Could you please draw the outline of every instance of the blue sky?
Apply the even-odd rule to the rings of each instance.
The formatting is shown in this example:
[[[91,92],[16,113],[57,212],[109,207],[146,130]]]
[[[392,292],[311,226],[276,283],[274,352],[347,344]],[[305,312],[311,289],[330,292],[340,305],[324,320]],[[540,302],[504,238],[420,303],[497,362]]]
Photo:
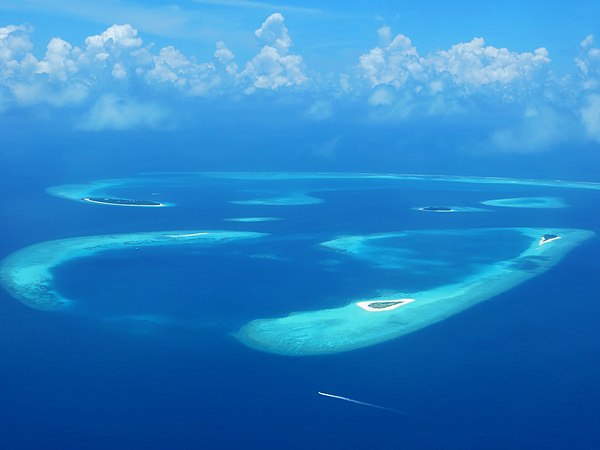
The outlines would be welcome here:
[[[289,1],[284,3],[236,0],[199,0],[182,2],[93,0],[26,0],[0,2],[0,112],[4,128],[17,124],[74,133],[120,133],[125,139],[131,132],[150,131],[177,134],[202,129],[201,123],[211,122],[211,131],[232,125],[279,130],[293,125],[323,131],[311,153],[333,160],[353,129],[375,134],[388,133],[407,146],[449,147],[474,155],[491,153],[530,154],[549,152],[567,146],[593,150],[600,142],[600,40],[599,3],[585,0],[576,2],[518,1],[490,2],[473,1],[367,2]],[[431,138],[433,129],[445,139]]]

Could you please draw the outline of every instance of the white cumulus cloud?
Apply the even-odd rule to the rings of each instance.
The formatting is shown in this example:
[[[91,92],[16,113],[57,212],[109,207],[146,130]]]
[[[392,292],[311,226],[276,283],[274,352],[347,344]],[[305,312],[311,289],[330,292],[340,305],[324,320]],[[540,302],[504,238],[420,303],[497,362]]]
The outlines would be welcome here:
[[[362,74],[367,80],[371,87],[383,84],[392,86],[396,88],[400,88],[410,79],[419,79],[424,80],[425,72],[425,62],[419,55],[409,38],[399,33],[393,40],[389,41],[391,30],[387,27],[383,27],[379,29],[379,37],[385,44],[385,45],[371,49],[368,53],[361,55],[359,59]]]
[[[169,46],[160,50],[159,54],[154,61],[154,67],[148,71],[146,78],[150,83],[156,83],[173,86],[188,94],[201,96],[210,94],[212,89],[216,88],[219,84],[220,80],[216,73],[215,66],[211,63],[205,63],[199,64],[188,58],[176,48]]]
[[[218,41],[216,44],[216,49],[213,55],[217,60],[225,69],[226,73],[232,76],[236,76],[238,69],[237,63],[235,63],[235,56],[233,52],[229,49],[223,41]]]
[[[487,46],[482,38],[475,38],[469,42],[456,44],[447,50],[439,51],[429,55],[421,56],[408,37],[400,33],[392,38],[390,27],[383,27],[378,30],[380,45],[359,57],[359,72],[371,87],[388,85],[398,89],[409,88],[434,94],[443,90],[449,85],[454,88],[477,88],[487,85],[497,84],[506,86],[527,79],[550,63],[548,52],[544,47],[530,52],[514,52],[507,49]]]
[[[115,24],[98,34],[87,36],[80,47],[57,37],[51,39],[42,58],[38,59],[33,53],[29,27],[13,25],[0,27],[0,89],[3,110],[12,106],[29,106],[44,103],[56,106],[78,105],[95,102],[93,115],[101,115],[100,111],[112,111],[116,101],[111,97],[102,97],[105,92],[118,92],[126,98],[133,98],[144,91],[177,92],[186,96],[215,96],[229,94],[251,93],[258,89],[272,90],[299,85],[307,81],[301,55],[288,54],[292,42],[282,15],[277,13],[268,17],[255,34],[258,42],[262,45],[257,54],[246,63],[240,72],[234,54],[222,40],[216,43],[212,61],[200,62],[171,45],[155,50],[152,44],[146,45],[135,28],[128,24]],[[130,123],[120,119],[113,123]],[[117,114],[107,113],[111,118]]]
[[[307,77],[303,70],[303,56],[287,54],[292,44],[287,28],[284,24],[284,18],[279,12],[268,17],[259,29],[254,32],[260,42],[265,44],[256,56],[249,61],[240,75],[250,81],[250,87],[245,91],[250,93],[257,89],[269,89],[274,90],[279,88],[300,85],[307,81]]]
[[[138,48],[143,44],[142,39],[137,36],[138,31],[129,24],[122,25],[113,25],[99,35],[90,36],[85,39],[85,43],[89,51],[96,49],[98,52],[102,52],[112,47],[123,48]]]
[[[525,79],[549,63],[548,51],[544,48],[539,48],[531,52],[514,52],[504,48],[498,48],[491,46],[486,46],[483,38],[475,38],[469,42],[453,45],[449,50],[439,52],[429,57],[436,73],[449,73],[456,84],[477,86],[496,83],[505,85],[521,79]]]
[[[255,30],[255,35],[259,41],[259,43],[274,47],[280,52],[285,53],[291,47],[292,43],[288,30],[284,23],[285,20],[282,14],[278,13],[274,13],[265,20],[259,29]]]
[[[81,119],[80,128],[91,130],[162,126],[167,116],[166,109],[158,103],[185,99],[181,104],[192,105],[201,98],[216,97],[237,99],[261,91],[296,94],[299,101],[298,115],[310,120],[326,120],[339,113],[348,114],[339,104],[353,106],[347,110],[372,120],[407,120],[432,116],[453,116],[464,114],[474,118],[490,113],[505,120],[488,134],[493,145],[504,150],[519,146],[524,149],[550,146],[577,135],[600,142],[600,49],[594,46],[594,36],[584,38],[575,65],[578,75],[559,78],[550,71],[550,57],[545,47],[523,52],[493,46],[478,37],[429,54],[421,54],[408,36],[393,33],[387,25],[378,29],[377,44],[362,52],[355,65],[337,73],[306,72],[303,56],[292,50],[293,43],[283,15],[275,12],[254,31],[258,50],[246,61],[239,61],[224,41],[217,41],[208,61],[201,61],[171,45],[161,48],[143,40],[136,28],[128,24],[116,24],[74,43],[54,36],[43,49],[33,50],[30,27],[14,25],[0,26],[0,112],[44,104],[72,109]],[[300,86],[312,95],[302,97],[296,88]],[[535,111],[521,116],[514,111]]]
[[[8,25],[4,27],[0,27],[0,61],[4,62],[8,62],[22,57],[30,50],[32,46],[27,33],[27,29],[23,26]]]
[[[79,71],[78,63],[76,60],[78,51],[74,54],[72,45],[66,41],[59,38],[52,38],[48,45],[46,53],[43,59],[37,63],[36,73],[41,74],[48,74],[51,79],[64,82],[71,76]]]

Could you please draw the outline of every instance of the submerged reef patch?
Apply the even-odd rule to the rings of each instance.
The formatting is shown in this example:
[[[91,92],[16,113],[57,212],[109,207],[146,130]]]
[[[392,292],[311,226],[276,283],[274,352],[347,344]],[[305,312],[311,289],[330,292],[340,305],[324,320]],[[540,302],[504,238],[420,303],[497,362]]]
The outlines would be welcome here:
[[[322,199],[303,193],[292,193],[282,196],[265,198],[261,197],[245,200],[238,200],[230,201],[230,203],[240,205],[279,206],[311,205],[316,204],[323,203]]]
[[[541,209],[548,208],[564,208],[569,206],[561,199],[556,197],[519,197],[515,198],[496,199],[483,201],[481,203],[488,206],[515,208],[537,208]]]

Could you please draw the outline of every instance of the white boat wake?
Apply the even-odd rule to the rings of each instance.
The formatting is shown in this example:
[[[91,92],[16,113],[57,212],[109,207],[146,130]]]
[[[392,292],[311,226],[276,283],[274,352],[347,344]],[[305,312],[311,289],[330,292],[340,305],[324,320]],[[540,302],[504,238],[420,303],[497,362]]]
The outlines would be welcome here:
[[[391,408],[357,400],[346,397],[336,395],[322,392],[318,391],[318,394],[322,396],[336,399],[341,400],[360,405],[392,412],[398,414],[409,415],[407,416],[417,417],[406,412]]]

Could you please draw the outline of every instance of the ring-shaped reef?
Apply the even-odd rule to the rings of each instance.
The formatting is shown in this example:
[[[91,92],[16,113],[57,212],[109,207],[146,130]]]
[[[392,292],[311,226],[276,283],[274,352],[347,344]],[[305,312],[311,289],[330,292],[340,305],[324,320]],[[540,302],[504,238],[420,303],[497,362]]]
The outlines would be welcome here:
[[[53,268],[70,260],[91,256],[104,251],[132,248],[147,247],[191,245],[213,245],[237,240],[264,237],[266,233],[239,231],[219,231],[179,230],[173,231],[149,232],[87,236],[47,241],[29,246],[15,252],[5,258],[0,265],[0,282],[7,291],[26,305],[39,310],[60,310],[68,308],[74,300],[66,298],[53,288]]]
[[[377,298],[356,300],[337,308],[292,313],[286,317],[255,319],[240,328],[235,335],[242,343],[259,350],[284,355],[311,355],[337,353],[372,346],[414,332],[458,313],[478,303],[491,298],[549,269],[560,261],[570,250],[595,235],[592,231],[572,229],[518,228],[504,228],[496,230],[512,230],[527,238],[527,245],[520,253],[511,258],[482,266],[459,281],[417,292],[407,292],[403,290]],[[372,235],[344,236],[321,244],[326,248],[343,253],[351,257],[369,260],[375,265],[379,264],[377,251],[373,251],[372,241],[406,235],[405,232]],[[374,312],[364,308],[365,303],[379,305],[392,305],[402,297],[408,297],[412,301],[403,303],[401,307]],[[454,239],[461,239],[460,230],[454,234]],[[486,229],[492,232],[496,229]]]

